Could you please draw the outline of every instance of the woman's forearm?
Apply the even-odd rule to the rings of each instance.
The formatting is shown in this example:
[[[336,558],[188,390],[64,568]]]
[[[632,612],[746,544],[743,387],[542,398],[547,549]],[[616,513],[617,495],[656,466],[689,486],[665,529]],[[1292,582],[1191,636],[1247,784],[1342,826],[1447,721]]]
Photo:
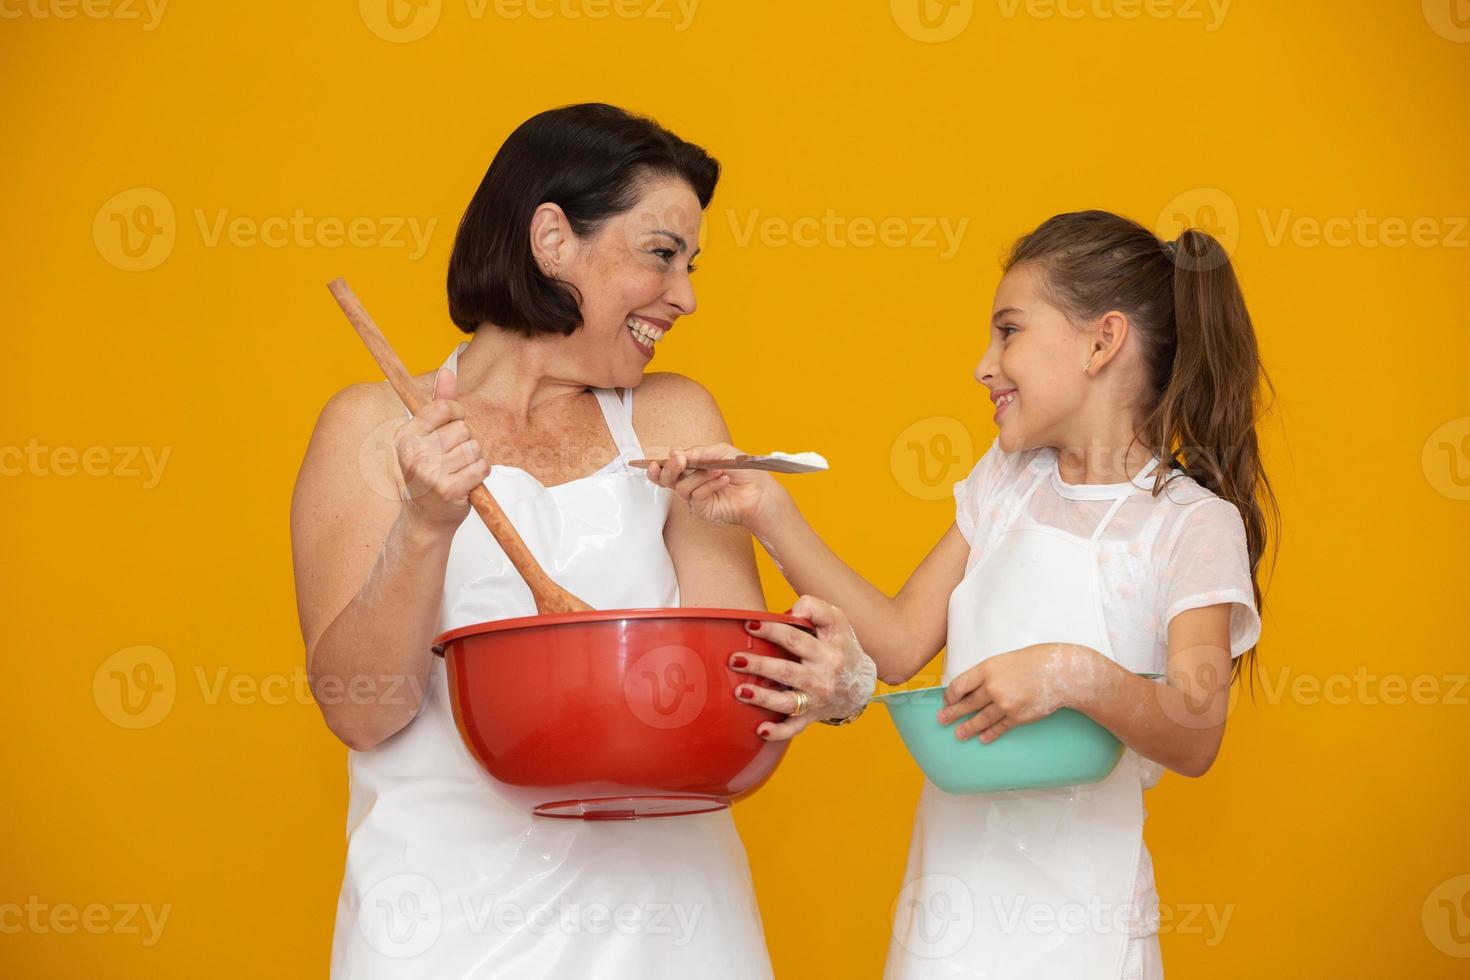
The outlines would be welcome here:
[[[430,648],[435,633],[452,532],[418,525],[403,511],[390,529],[364,585],[324,631],[307,657],[310,686],[330,729],[348,746],[358,750],[369,748],[403,728],[415,717],[421,704],[433,655]]]
[[[767,511],[749,521],[749,529],[779,568],[786,580],[798,593],[818,596],[845,612],[864,649],[877,665],[879,677],[892,684],[900,674],[905,679],[934,654],[931,650],[914,665],[913,632],[905,628],[898,602],[878,589],[836,555],[810,525],[788,493],[781,489],[773,498]]]

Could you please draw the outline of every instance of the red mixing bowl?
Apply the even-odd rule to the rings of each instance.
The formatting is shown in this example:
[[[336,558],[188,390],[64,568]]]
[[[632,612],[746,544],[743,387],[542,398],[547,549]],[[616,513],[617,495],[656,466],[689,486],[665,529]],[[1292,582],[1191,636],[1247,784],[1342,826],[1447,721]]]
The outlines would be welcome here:
[[[767,742],[755,733],[762,723],[783,720],[783,715],[736,700],[733,691],[742,683],[777,689],[781,685],[729,669],[730,656],[738,651],[795,660],[787,651],[745,631],[746,620],[781,622],[812,632],[811,622],[790,615],[727,609],[671,608],[574,612],[486,622],[450,630],[435,639],[434,652],[444,655],[454,719],[466,747],[506,794],[538,816],[613,820],[719,811],[762,786],[785,754],[787,741]]]

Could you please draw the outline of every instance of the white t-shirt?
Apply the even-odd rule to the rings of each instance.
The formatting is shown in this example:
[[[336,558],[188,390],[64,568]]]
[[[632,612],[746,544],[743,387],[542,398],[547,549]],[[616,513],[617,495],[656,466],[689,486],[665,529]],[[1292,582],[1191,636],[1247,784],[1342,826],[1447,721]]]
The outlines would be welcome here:
[[[1244,525],[1237,508],[1174,468],[1160,495],[1151,496],[1152,474],[1143,478],[1106,527],[1098,543],[1104,620],[1117,662],[1136,672],[1164,673],[1167,660],[1167,625],[1180,612],[1214,604],[1231,603],[1230,638],[1232,658],[1256,645],[1261,622],[1255,607]],[[1061,480],[1055,451],[1048,448],[1015,453],[1004,453],[997,440],[955,489],[957,526],[970,546],[966,570],[972,568],[998,534],[1011,528],[1041,525],[1089,538],[1125,485],[1071,485]],[[1013,513],[1022,495],[1040,473],[1047,474],[1020,514]]]
[[[1097,539],[1104,624],[1117,662],[1135,672],[1165,673],[1167,658],[1167,626],[1173,618],[1185,610],[1230,602],[1230,646],[1233,659],[1254,646],[1260,634],[1260,619],[1255,606],[1244,525],[1237,509],[1175,468],[1157,498],[1151,494],[1153,474],[1142,478]],[[1006,453],[996,440],[965,479],[955,484],[956,524],[970,547],[966,571],[973,567],[1000,533],[1014,528],[1040,525],[1088,538],[1127,485],[1072,485],[1062,481],[1053,448]],[[1149,935],[1156,931],[1158,898],[1154,888],[1152,863],[1147,847],[1141,847],[1134,901],[1143,914],[1133,934]],[[1140,756],[1144,789],[1157,785],[1163,766]],[[1023,496],[1039,476],[1040,484],[1021,509]]]

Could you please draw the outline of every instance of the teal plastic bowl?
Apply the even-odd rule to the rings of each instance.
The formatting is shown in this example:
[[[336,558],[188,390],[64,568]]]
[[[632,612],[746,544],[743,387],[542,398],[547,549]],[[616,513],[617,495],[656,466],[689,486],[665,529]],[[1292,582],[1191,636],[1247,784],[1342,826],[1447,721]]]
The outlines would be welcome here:
[[[942,726],[935,717],[944,704],[944,685],[880,695],[872,700],[885,705],[911,755],[932,783],[947,793],[961,794],[1060,787],[1098,782],[1108,776],[1120,760],[1124,746],[1111,732],[1076,710],[1063,708],[1039,720],[1009,730],[987,745],[975,737],[961,742],[955,738],[953,730],[964,718]]]

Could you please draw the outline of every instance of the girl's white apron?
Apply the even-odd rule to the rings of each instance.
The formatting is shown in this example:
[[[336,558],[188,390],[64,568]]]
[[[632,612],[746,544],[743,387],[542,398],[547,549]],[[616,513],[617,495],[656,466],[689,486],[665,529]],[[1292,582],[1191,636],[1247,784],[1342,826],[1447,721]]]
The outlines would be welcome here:
[[[331,962],[333,978],[659,978],[770,978],[772,974],[745,854],[728,810],[713,814],[628,821],[596,822],[533,817],[505,800],[464,748],[453,720],[442,659],[435,657],[419,715],[404,729],[370,750],[349,752],[350,794],[346,867],[339,900]],[[495,466],[486,484],[552,578],[599,609],[679,606],[679,589],[662,531],[672,496],[625,463],[643,455],[632,426],[631,395],[594,391],[621,455],[593,476],[548,488],[518,468]],[[440,632],[472,623],[536,614],[530,592],[473,512],[455,532],[447,566],[438,627]],[[444,362],[454,371],[464,342]]]
[[[1116,769],[1100,783],[1058,789],[962,795],[948,795],[926,780],[917,814],[904,885],[897,902],[886,976],[892,980],[971,977],[993,980],[1119,980],[1133,925],[1140,912],[1133,904],[1142,840],[1142,770],[1138,755],[1126,748]],[[1132,490],[1124,487],[1089,539],[1044,526],[1017,524],[1032,494],[1049,473],[1043,468],[1006,517],[1005,528],[950,596],[945,683],[989,657],[1041,643],[1071,643],[1089,647],[1114,658],[1102,613],[1096,542]],[[1134,480],[1149,474],[1151,463]]]

